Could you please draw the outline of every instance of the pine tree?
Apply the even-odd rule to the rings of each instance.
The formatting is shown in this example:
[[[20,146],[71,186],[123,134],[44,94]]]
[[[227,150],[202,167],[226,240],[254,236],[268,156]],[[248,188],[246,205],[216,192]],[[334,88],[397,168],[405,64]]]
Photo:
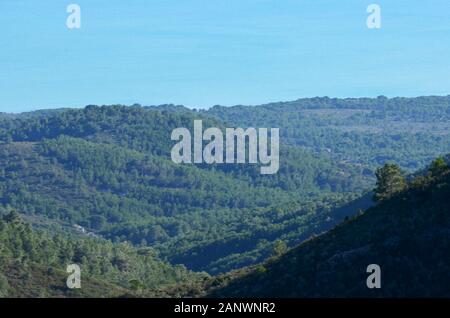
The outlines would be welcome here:
[[[449,166],[443,157],[440,157],[438,158],[432,162],[429,168],[429,172],[430,172],[432,176],[438,176],[440,175],[449,169]]]
[[[276,240],[274,245],[274,249],[273,252],[276,257],[280,256],[285,253],[288,249],[287,244],[282,240]]]
[[[399,166],[395,164],[386,164],[382,167],[377,169],[376,174],[377,181],[376,186],[374,190],[374,201],[382,201],[388,199],[393,196],[393,195],[402,191],[407,187],[407,184],[404,176]]]

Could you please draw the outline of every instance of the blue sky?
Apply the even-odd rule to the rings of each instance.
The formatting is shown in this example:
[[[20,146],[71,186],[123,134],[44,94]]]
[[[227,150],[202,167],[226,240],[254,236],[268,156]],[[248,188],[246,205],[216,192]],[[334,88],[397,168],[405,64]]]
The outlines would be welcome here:
[[[253,104],[318,96],[336,97],[445,95],[450,94],[450,0],[369,1],[353,0],[143,0],[0,0],[0,112],[17,112],[56,107],[80,107],[90,104],[134,104],[152,105],[166,103],[183,104],[189,107],[203,108],[215,105]],[[382,9],[382,27],[379,31],[366,28],[366,7],[372,3],[380,4]],[[66,8],[71,2],[81,5],[81,30],[71,30],[66,27]]]

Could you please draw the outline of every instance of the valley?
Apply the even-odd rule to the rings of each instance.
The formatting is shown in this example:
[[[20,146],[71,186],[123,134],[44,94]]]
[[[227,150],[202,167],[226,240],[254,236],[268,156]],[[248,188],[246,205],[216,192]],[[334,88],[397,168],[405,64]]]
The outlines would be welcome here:
[[[149,283],[153,270],[138,269],[122,280],[108,277],[105,270],[95,269],[89,250],[79,251],[78,261],[92,269],[88,272],[92,278],[114,284],[125,293],[131,290],[138,294],[174,296],[203,294],[205,280],[256,265],[268,259],[282,255],[291,248],[323,234],[373,206],[371,190],[375,187],[375,170],[386,163],[394,162],[406,173],[414,173],[426,168],[432,160],[450,151],[450,97],[429,97],[388,99],[380,97],[376,99],[341,99],[317,98],[255,106],[216,107],[197,111],[174,105],[152,106],[88,106],[82,109],[65,109],[10,115],[0,113],[0,211],[3,216],[16,210],[32,229],[50,237],[63,235],[76,240],[92,240],[93,244],[110,244],[114,248],[127,244],[130,253],[149,255],[172,271],[183,274],[165,281],[166,274],[159,274],[161,281]],[[276,174],[264,175],[260,173],[261,164],[176,164],[171,159],[172,131],[182,126],[193,132],[195,120],[202,120],[204,129],[215,127],[223,131],[228,127],[275,127],[280,129],[280,154],[279,170]],[[43,259],[30,258],[32,266],[41,266]],[[118,274],[125,269],[113,261],[112,266]],[[93,237],[86,237],[74,227],[80,226]],[[60,259],[75,259],[70,253]],[[4,266],[11,266],[11,254]],[[59,269],[64,262],[52,265]]]

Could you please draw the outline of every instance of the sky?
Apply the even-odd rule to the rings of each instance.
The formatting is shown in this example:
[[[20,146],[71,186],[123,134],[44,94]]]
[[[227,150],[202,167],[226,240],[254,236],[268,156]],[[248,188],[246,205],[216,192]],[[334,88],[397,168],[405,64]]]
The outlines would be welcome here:
[[[450,95],[450,1],[446,0],[368,0],[126,0],[0,0],[0,112],[18,112],[61,107],[83,107],[90,104],[129,104],[155,105],[172,103],[194,108],[206,108],[216,105],[249,105],[319,96],[336,97]],[[368,4],[379,4],[381,8],[381,29],[369,29],[366,24]],[[67,29],[67,7],[77,3],[81,9],[81,29]]]

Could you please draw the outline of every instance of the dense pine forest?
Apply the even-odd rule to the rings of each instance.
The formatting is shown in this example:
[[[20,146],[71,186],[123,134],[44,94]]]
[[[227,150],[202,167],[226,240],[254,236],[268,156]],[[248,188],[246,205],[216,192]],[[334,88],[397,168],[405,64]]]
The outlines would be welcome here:
[[[450,297],[450,276],[448,275],[450,246],[450,167],[442,158],[433,162],[428,171],[404,183],[402,190],[396,187],[398,174],[393,173],[391,167],[387,166],[385,170],[391,170],[385,179],[381,178],[377,190],[385,195],[377,205],[344,222],[329,232],[306,242],[282,256],[274,257],[264,264],[216,280],[211,286],[223,284],[224,286],[213,288],[209,295],[217,297],[388,297]],[[369,264],[378,264],[381,269],[381,289],[368,289],[366,283],[367,274],[366,269]],[[389,188],[382,185],[389,184]]]
[[[329,245],[329,254],[338,248],[352,250],[347,240],[355,244],[365,241],[369,225],[386,224],[386,231],[395,226],[405,234],[422,225],[419,214],[402,214],[418,197],[423,198],[423,210],[440,217],[436,207],[428,204],[427,194],[445,190],[447,173],[429,173],[429,163],[450,151],[450,97],[352,99],[315,98],[256,106],[214,107],[208,110],[193,110],[173,105],[151,106],[88,106],[82,109],[58,109],[19,114],[0,114],[0,268],[0,296],[94,296],[117,297],[205,295],[212,285],[219,285],[210,292],[227,296],[233,288],[245,295],[257,280],[262,288],[272,275],[277,275],[287,268],[298,261],[306,268],[318,260],[313,257],[298,259],[291,256],[298,252],[303,253],[319,253],[316,246]],[[280,171],[273,175],[261,175],[257,165],[176,165],[170,159],[172,129],[180,127],[192,128],[194,119],[202,119],[205,127],[278,127],[281,135]],[[86,276],[86,288],[76,291],[64,290],[67,263],[80,263]],[[321,243],[342,229],[350,229],[339,244]],[[383,177],[394,172],[406,177],[402,182],[381,184]],[[339,296],[340,288],[321,294],[312,289],[310,295]],[[275,296],[286,277],[277,285],[263,289]],[[293,281],[307,293],[310,281]],[[323,280],[332,279],[333,269],[325,268]],[[109,294],[99,295],[99,286],[109,286]],[[283,295],[299,296],[291,285]],[[286,251],[307,240],[304,244],[285,255]],[[390,170],[379,170],[384,164],[392,164]],[[252,268],[270,258],[269,263]],[[417,229],[417,240],[424,234]],[[360,295],[357,288],[349,295]],[[426,223],[431,231],[435,223]],[[343,264],[336,262],[336,271]],[[238,279],[226,286],[236,275]],[[243,272],[228,272],[246,268]]]
[[[79,225],[100,236],[117,241],[129,241],[135,245],[151,245],[172,263],[182,263],[194,270],[205,270],[211,273],[222,272],[260,261],[271,254],[275,240],[280,238],[294,244],[340,220],[348,212],[345,206],[370,185],[370,177],[365,175],[360,167],[348,164],[334,165],[332,159],[311,154],[305,150],[286,146],[281,153],[281,168],[278,174],[266,177],[260,175],[258,167],[231,165],[201,166],[175,165],[170,159],[170,132],[177,127],[191,127],[196,114],[181,114],[138,107],[92,107],[81,110],[71,110],[47,116],[18,119],[8,123],[11,127],[3,135],[4,143],[1,148],[2,203],[26,214],[57,221],[64,224]],[[340,208],[339,213],[332,215],[331,210]]]
[[[98,238],[82,238],[63,234],[51,235],[45,232],[32,229],[29,223],[25,222],[16,211],[3,211],[3,216],[0,222],[0,239],[2,243],[0,249],[0,296],[17,297],[127,297],[156,296],[159,289],[183,282],[187,284],[201,282],[209,276],[205,273],[194,273],[189,271],[182,265],[173,266],[158,259],[155,251],[149,247],[134,247],[128,243],[115,244],[106,240]],[[83,283],[80,289],[67,289],[66,282],[68,275],[66,271],[69,264],[78,264],[83,271]]]

